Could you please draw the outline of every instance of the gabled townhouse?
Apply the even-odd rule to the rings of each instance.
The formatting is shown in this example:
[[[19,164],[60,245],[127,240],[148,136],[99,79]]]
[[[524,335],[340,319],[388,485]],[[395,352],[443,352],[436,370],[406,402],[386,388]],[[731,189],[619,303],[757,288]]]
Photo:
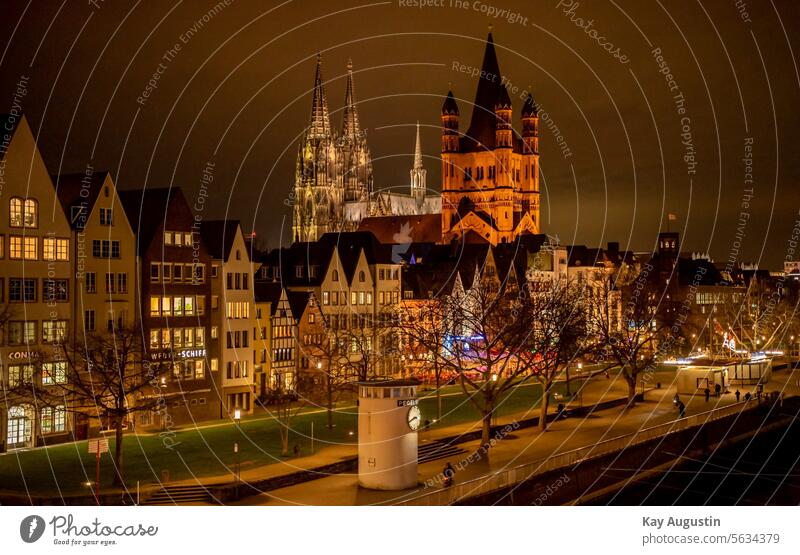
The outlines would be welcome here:
[[[258,362],[256,366],[256,388],[259,393],[259,398],[264,398],[269,391],[290,391],[295,388],[297,369],[297,323],[293,314],[288,292],[279,282],[257,281],[254,287],[258,336],[256,347],[256,355]]]
[[[378,333],[382,319],[389,317],[401,301],[401,262],[393,255],[393,246],[380,244],[370,232],[325,233],[316,243],[296,243],[287,248],[273,250],[263,258],[256,279],[264,282],[279,283],[288,290],[313,293],[328,327],[334,334],[340,331],[352,338],[354,330],[360,330],[366,349],[383,352],[387,356],[376,356],[373,371],[375,375],[393,375],[399,372],[399,356],[388,356],[392,346],[383,343],[392,341],[389,334]]]
[[[65,441],[72,437],[73,421],[66,405],[42,406],[31,390],[65,379],[68,374],[62,344],[72,332],[73,321],[71,298],[74,277],[74,259],[70,226],[58,200],[56,192],[25,116],[8,114],[0,116],[0,265],[0,374],[4,393],[0,406],[0,451]]]
[[[75,262],[75,277],[73,281],[71,295],[73,302],[73,335],[76,342],[89,333],[100,333],[114,329],[131,328],[135,324],[138,277],[136,271],[136,241],[133,230],[121,205],[115,184],[109,173],[88,171],[84,173],[58,175],[53,177],[59,199],[72,228],[72,255]]]
[[[222,396],[218,386],[220,329],[214,330],[210,308],[212,259],[199,231],[199,226],[180,188],[172,187],[119,192],[120,199],[136,236],[137,272],[139,279],[137,319],[141,324],[146,344],[145,360],[165,362],[173,366],[169,376],[162,379],[160,390],[152,392],[160,399],[159,410],[141,413],[137,425],[144,427],[160,427],[221,417],[224,411]]]
[[[253,288],[253,267],[250,261],[249,252],[239,222],[232,220],[205,220],[200,223],[200,233],[212,259],[210,272],[211,292],[210,310],[212,321],[212,335],[219,337],[219,382],[225,414],[232,415],[236,409],[245,414],[251,414],[253,410],[255,375],[257,332]]]

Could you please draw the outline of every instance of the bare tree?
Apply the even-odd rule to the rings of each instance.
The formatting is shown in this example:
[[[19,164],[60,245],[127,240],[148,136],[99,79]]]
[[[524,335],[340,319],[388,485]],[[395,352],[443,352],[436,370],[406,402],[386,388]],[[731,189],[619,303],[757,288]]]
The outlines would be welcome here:
[[[398,333],[396,315],[393,311],[386,309],[375,315],[351,313],[349,319],[344,316],[335,334],[341,355],[339,359],[339,365],[348,377],[360,381],[366,381],[377,376],[381,368],[385,370],[396,367],[399,353]]]
[[[427,299],[420,301],[416,301],[404,304],[398,311],[398,317],[403,336],[403,347],[402,352],[409,360],[410,364],[416,364],[422,372],[432,375],[434,379],[437,411],[436,415],[437,421],[443,417],[441,389],[443,385],[442,380],[446,367],[435,353],[445,341],[447,333],[439,299]]]
[[[637,379],[641,373],[656,366],[656,356],[673,342],[669,332],[672,326],[670,318],[663,318],[660,311],[662,291],[650,282],[646,273],[642,273],[634,282],[622,284],[615,275],[605,274],[595,282],[590,299],[590,309],[588,313],[588,332],[595,337],[594,350],[613,366],[619,367],[628,387],[628,399],[626,410],[635,404]]]
[[[330,320],[323,320],[307,330],[310,340],[301,346],[303,353],[309,360],[312,367],[310,374],[317,378],[321,378],[321,385],[317,379],[308,380],[297,389],[303,397],[316,398],[321,387],[327,414],[327,429],[333,429],[333,412],[335,404],[342,392],[346,390],[350,382],[347,378],[348,358],[348,350],[343,331],[339,327],[338,321],[335,326],[330,326]]]
[[[785,334],[796,314],[796,306],[785,297],[780,283],[772,283],[753,277],[743,294],[729,296],[729,301],[718,306],[717,320],[723,331],[735,340],[735,344],[744,350],[753,351],[775,349],[783,342]]]
[[[271,404],[271,407],[267,407],[267,411],[278,421],[283,456],[289,455],[289,445],[290,433],[293,420],[305,405],[303,401],[299,400],[295,394],[291,393],[281,393],[276,396]]]
[[[70,411],[98,421],[106,427],[114,430],[116,439],[114,456],[115,466],[114,486],[124,486],[123,433],[128,421],[135,419],[135,414],[155,409],[159,403],[159,397],[147,394],[155,387],[160,387],[162,378],[166,379],[171,367],[170,362],[152,362],[144,358],[140,330],[134,328],[118,328],[107,332],[86,334],[74,348],[66,342],[61,342],[61,350],[67,362],[67,372],[63,379],[47,379],[52,387],[43,387],[39,397],[44,400],[50,399],[54,402],[60,402],[65,398],[70,400],[67,406]]]
[[[542,391],[540,406],[539,429],[545,432],[547,428],[547,416],[551,391],[556,380],[583,351],[587,345],[586,337],[587,311],[585,307],[586,301],[586,290],[575,283],[565,279],[539,280],[528,285],[528,297],[520,299],[518,310],[530,312],[530,315],[522,320],[533,323],[531,329],[520,337],[519,347],[516,354],[524,375],[529,376],[540,384]]]
[[[446,330],[444,340],[440,343],[438,334],[430,334],[424,322],[417,320],[404,321],[404,332],[433,357],[437,359],[436,364],[456,374],[464,391],[481,416],[482,444],[489,446],[492,420],[498,404],[513,387],[519,384],[528,368],[518,363],[518,355],[524,338],[532,328],[532,311],[518,310],[519,292],[513,287],[498,288],[490,285],[490,281],[477,278],[471,290],[441,297],[436,304],[432,303],[427,310],[439,312],[432,315],[435,321],[442,321]]]

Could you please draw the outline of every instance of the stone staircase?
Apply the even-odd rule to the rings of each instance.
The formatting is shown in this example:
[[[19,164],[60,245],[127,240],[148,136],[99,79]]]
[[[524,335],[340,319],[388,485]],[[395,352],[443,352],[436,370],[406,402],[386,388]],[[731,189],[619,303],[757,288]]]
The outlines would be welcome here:
[[[210,493],[207,488],[201,485],[188,485],[184,486],[165,486],[146,499],[142,504],[147,506],[170,505],[219,504]]]
[[[432,442],[423,444],[418,446],[418,461],[421,465],[423,463],[456,456],[467,452],[465,450],[455,445],[441,441],[434,441]]]

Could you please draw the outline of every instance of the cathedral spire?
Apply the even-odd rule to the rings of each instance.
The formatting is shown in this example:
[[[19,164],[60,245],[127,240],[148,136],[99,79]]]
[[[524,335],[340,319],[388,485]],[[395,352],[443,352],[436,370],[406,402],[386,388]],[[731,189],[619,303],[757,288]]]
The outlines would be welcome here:
[[[426,193],[426,171],[423,165],[422,153],[420,135],[420,125],[417,121],[416,134],[416,141],[414,159],[414,165],[410,173],[411,196],[415,199],[418,209],[422,206]]]
[[[347,79],[342,136],[356,136],[360,134],[360,125],[354,97],[353,70],[352,60],[348,60],[347,69],[348,74]]]
[[[414,169],[419,169],[423,168],[422,157],[421,143],[420,136],[420,125],[417,121],[416,130],[416,141],[414,161]]]
[[[331,131],[329,114],[327,101],[322,74],[322,58],[321,53],[317,55],[316,73],[315,78],[313,98],[311,120],[309,131],[310,137],[324,137],[329,136]]]

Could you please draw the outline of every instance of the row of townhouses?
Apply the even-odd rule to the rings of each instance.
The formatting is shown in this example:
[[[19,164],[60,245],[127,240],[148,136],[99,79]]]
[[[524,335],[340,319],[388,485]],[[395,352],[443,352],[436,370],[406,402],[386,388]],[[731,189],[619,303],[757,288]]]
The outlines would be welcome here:
[[[102,431],[102,414],[93,419],[70,410],[70,400],[65,396],[63,404],[39,403],[34,388],[55,388],[69,377],[70,349],[80,349],[84,338],[127,329],[141,333],[142,360],[171,367],[147,395],[158,396],[158,409],[135,414],[137,421],[128,423],[129,428],[157,429],[204,420],[230,417],[234,410],[251,413],[257,398],[268,390],[291,382],[296,372],[297,319],[303,315],[299,295],[279,288],[261,294],[255,282],[249,243],[237,221],[212,221],[197,219],[180,188],[149,188],[133,191],[118,191],[110,174],[88,168],[84,173],[50,176],[25,116],[1,116],[0,175],[0,286],[0,382],[4,396],[0,404],[0,451],[84,438]],[[28,389],[30,396],[17,394]]]

